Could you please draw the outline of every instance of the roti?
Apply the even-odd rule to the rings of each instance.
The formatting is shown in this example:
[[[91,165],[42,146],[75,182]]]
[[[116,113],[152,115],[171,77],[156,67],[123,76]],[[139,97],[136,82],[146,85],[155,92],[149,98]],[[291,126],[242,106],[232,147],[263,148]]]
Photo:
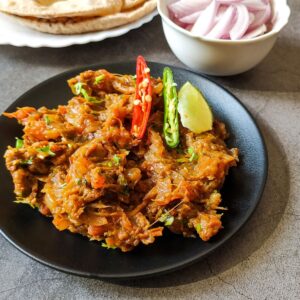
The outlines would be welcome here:
[[[16,16],[11,16],[15,19],[20,23],[29,27],[36,30],[48,33],[55,34],[77,34],[105,30],[109,29],[133,22],[143,17],[153,11],[156,7],[156,0],[148,0],[133,10],[120,12],[114,14],[101,17],[92,17],[86,18],[78,17],[49,19],[39,18],[31,18]]]
[[[144,0],[123,0],[122,12],[123,11],[129,10],[131,9],[142,4],[142,3],[146,1]]]
[[[48,18],[50,19],[58,17],[93,16],[104,16],[117,13],[121,11],[123,6],[123,0],[0,0],[0,10],[6,13],[15,15],[20,16],[28,16],[40,18]],[[125,0],[125,2],[135,2],[132,0]]]

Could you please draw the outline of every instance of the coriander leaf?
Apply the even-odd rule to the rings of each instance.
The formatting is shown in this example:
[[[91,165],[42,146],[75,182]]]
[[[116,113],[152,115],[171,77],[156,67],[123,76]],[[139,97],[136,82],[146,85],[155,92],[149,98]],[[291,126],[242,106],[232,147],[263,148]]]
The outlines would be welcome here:
[[[49,156],[53,156],[57,155],[53,152],[51,150],[49,145],[42,147],[37,149],[37,151],[45,153],[49,155]]]
[[[173,221],[174,223],[174,217],[169,214],[170,213],[165,213],[164,215],[163,213],[159,219],[159,221],[165,224],[165,226],[169,226],[172,225]]]
[[[202,229],[202,227],[201,223],[198,223],[195,227],[196,230],[199,234]]]
[[[76,95],[80,95],[80,94],[88,101],[94,103],[99,103],[103,101],[98,100],[94,97],[88,95],[88,93],[83,87],[83,83],[79,82],[78,82],[74,85],[75,89],[75,93]]]
[[[166,227],[167,226],[173,225],[172,224],[174,221],[174,217],[169,215],[166,219],[164,223],[165,223]]]
[[[86,90],[84,89],[82,89],[82,94],[87,101],[95,103],[99,102],[95,97],[89,96]]]
[[[78,95],[80,94],[82,89],[83,83],[79,82],[77,82],[74,86],[75,90],[75,94]]]
[[[102,242],[101,246],[108,249],[115,249],[118,247],[111,245],[106,244],[108,243]]]
[[[87,100],[92,103],[100,104],[100,103],[104,102],[104,100],[100,100],[95,97],[91,97],[89,96],[88,98],[84,98]]]
[[[103,82],[103,80],[105,77],[105,75],[103,74],[100,75],[95,78],[94,84],[99,84],[102,80]]]
[[[196,153],[192,147],[189,147],[188,149],[188,153],[190,156],[189,160],[190,162],[197,161],[199,157],[197,153]]]
[[[16,137],[16,142],[15,147],[18,149],[22,148],[24,144],[24,141],[23,140]]]
[[[198,155],[195,153],[193,153],[190,158],[189,160],[192,162],[193,161],[199,160],[198,159]]]
[[[121,160],[121,158],[115,154],[113,157],[113,161],[115,165],[119,165]]]
[[[45,115],[44,118],[46,125],[50,125],[51,121],[48,115]]]
[[[31,158],[26,160],[21,160],[20,163],[20,165],[32,165],[33,161],[33,159]]]

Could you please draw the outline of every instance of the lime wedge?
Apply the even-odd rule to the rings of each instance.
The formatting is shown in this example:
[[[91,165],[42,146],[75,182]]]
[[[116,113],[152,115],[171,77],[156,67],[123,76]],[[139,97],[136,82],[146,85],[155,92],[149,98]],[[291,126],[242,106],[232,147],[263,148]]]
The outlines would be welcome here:
[[[181,88],[178,94],[179,103],[178,104],[178,111],[180,115],[181,119],[182,125],[190,130],[195,133],[201,133],[212,129],[213,121],[213,116],[209,106],[200,91],[196,88],[189,82],[186,82]]]

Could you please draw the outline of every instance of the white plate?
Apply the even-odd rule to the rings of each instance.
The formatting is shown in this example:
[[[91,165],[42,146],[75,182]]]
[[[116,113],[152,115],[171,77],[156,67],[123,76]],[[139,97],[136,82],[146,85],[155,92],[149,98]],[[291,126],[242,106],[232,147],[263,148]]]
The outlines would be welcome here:
[[[35,48],[44,47],[58,48],[78,44],[85,44],[91,42],[101,41],[107,38],[116,37],[125,34],[130,30],[138,28],[144,24],[151,21],[157,14],[157,9],[148,15],[132,23],[119,27],[104,31],[73,35],[53,35],[36,31],[19,24],[9,16],[0,13],[0,45],[8,44],[19,47],[24,46]]]

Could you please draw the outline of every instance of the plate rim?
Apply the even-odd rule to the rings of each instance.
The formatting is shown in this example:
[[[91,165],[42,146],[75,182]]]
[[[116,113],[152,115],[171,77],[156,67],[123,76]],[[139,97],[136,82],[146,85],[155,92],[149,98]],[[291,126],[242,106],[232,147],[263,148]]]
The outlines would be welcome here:
[[[232,92],[222,85],[217,82],[209,76],[202,74],[174,65],[170,65],[148,60],[147,62],[151,69],[151,65],[155,65],[161,67],[168,67],[182,71],[191,73],[195,75],[211,82],[219,88],[229,94],[237,104],[241,106],[252,122],[257,133],[262,150],[263,162],[263,171],[262,175],[263,179],[260,186],[256,200],[247,211],[239,225],[235,227],[229,235],[219,241],[210,248],[198,255],[167,267],[158,267],[154,270],[133,272],[118,274],[96,274],[88,272],[75,270],[69,267],[63,267],[50,262],[42,258],[38,257],[22,248],[13,238],[9,236],[0,227],[0,234],[11,244],[22,253],[36,261],[46,266],[65,273],[75,275],[82,277],[100,279],[121,280],[147,278],[166,274],[189,266],[203,259],[208,255],[212,253],[224,244],[240,231],[247,223],[255,211],[263,195],[268,176],[268,165],[269,167],[268,153],[265,141],[259,126],[253,116],[248,109]],[[17,106],[18,103],[21,102],[23,97],[58,77],[66,75],[69,73],[77,73],[83,70],[102,68],[123,65],[134,65],[135,61],[132,60],[128,61],[122,61],[110,63],[101,63],[78,66],[56,74],[32,87],[24,93],[17,97],[17,99],[3,111],[10,111]]]
[[[57,35],[40,32],[30,28],[26,28],[34,33],[36,32],[42,34],[46,36],[63,38],[64,37],[72,37],[72,40],[61,40],[57,43],[52,43],[51,38],[46,41],[41,42],[35,41],[34,42],[20,41],[13,35],[9,37],[0,35],[0,45],[9,45],[17,47],[42,48],[42,47],[51,48],[63,48],[68,47],[74,45],[80,45],[87,44],[93,42],[99,42],[104,40],[110,38],[118,37],[126,34],[130,31],[141,27],[145,24],[151,22],[158,14],[156,7],[152,12],[133,22],[117,27],[101,31],[82,33],[83,34],[65,35]],[[0,12],[0,18],[2,17],[3,13]],[[10,17],[5,15],[4,15],[6,17]],[[23,25],[17,24],[21,26]]]

